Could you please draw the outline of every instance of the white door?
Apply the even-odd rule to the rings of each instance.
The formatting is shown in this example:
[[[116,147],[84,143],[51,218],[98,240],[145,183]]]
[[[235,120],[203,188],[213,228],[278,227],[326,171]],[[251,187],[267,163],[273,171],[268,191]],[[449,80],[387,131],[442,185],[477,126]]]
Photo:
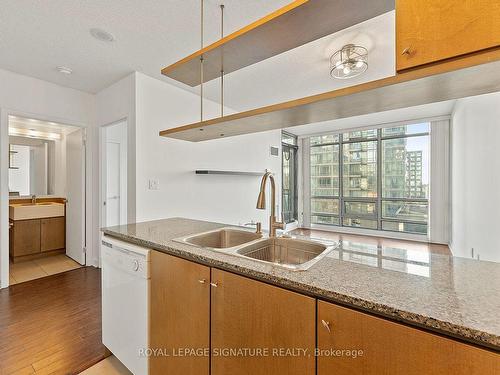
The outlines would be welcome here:
[[[84,138],[85,130],[83,129],[71,133],[66,136],[66,164],[67,186],[66,225],[66,254],[80,264],[85,264],[85,254],[84,250],[85,246],[85,153]]]
[[[106,226],[113,226],[120,225],[120,209],[121,205],[120,198],[120,179],[121,181],[120,172],[120,144],[115,142],[106,142],[106,203],[105,201],[106,209]]]

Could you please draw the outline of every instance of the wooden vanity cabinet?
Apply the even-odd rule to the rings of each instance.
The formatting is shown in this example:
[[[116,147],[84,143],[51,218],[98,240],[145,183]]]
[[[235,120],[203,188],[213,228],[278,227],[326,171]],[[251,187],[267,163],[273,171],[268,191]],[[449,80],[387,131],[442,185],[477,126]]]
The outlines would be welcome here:
[[[10,221],[10,255],[13,257],[32,255],[40,253],[40,245],[41,241],[40,234],[40,219],[33,219],[31,220],[22,220]]]
[[[217,269],[212,269],[211,306],[211,343],[213,351],[225,349],[268,349],[268,353],[261,356],[241,353],[224,354],[213,356],[211,362],[211,375],[236,375],[245,374],[259,375],[280,374],[315,375],[314,349],[315,345],[315,299],[287,290]],[[295,352],[275,352],[277,348],[289,349],[298,348],[307,350],[306,354]]]
[[[40,220],[40,248],[41,252],[52,251],[52,250],[63,249],[65,248],[65,217],[56,217],[52,218],[45,218]]]
[[[150,360],[150,375],[160,375],[165,374],[178,375],[209,375],[209,356],[198,353],[186,353],[182,356],[179,350],[190,349],[209,350],[210,343],[210,268],[205,266],[156,251],[152,251],[150,267],[151,276],[150,303],[150,348],[154,350],[158,349],[164,351],[158,355],[151,355]]]
[[[380,374],[391,375],[417,375],[426,374],[443,375],[447,374],[466,375],[500,374],[500,355],[485,350],[434,334],[342,307],[326,302],[318,301],[318,348],[321,354],[318,358],[318,375],[342,374],[376,375]],[[353,355],[353,351],[362,350],[362,354]],[[344,349],[343,353],[333,351]]]
[[[23,220],[10,220],[9,224],[10,228],[9,235],[9,252],[11,259],[15,262],[26,260],[35,259],[49,255],[64,252],[65,246],[65,216],[47,218]]]
[[[500,2],[496,0],[471,0],[467,1],[445,0],[396,0],[396,67],[398,71],[459,56],[468,54],[494,47],[500,46]]]

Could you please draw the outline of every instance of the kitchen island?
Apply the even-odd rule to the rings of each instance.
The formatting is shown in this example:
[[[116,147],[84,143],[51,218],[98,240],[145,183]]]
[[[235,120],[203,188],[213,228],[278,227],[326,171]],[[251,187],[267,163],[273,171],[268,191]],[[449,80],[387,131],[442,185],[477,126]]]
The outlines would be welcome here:
[[[497,315],[500,310],[500,264],[434,254],[429,254],[427,259],[414,259],[400,252],[393,252],[387,256],[381,252],[375,256],[375,264],[352,261],[348,258],[363,258],[362,249],[351,251],[344,245],[332,251],[306,271],[293,271],[249,259],[228,255],[223,252],[181,243],[173,239],[228,226],[223,224],[179,218],[173,218],[102,229],[104,234],[130,243],[155,250],[152,254],[163,253],[205,266],[213,272],[224,271],[258,281],[262,284],[276,286],[316,300],[315,308],[318,314],[325,309],[326,304],[359,314],[361,321],[365,317],[397,326],[421,334],[473,348],[482,347],[498,369],[500,342],[500,322]],[[329,321],[319,320],[318,329],[321,324],[330,332]],[[318,360],[318,374],[321,367],[321,360]],[[217,288],[217,281],[211,281]],[[461,342],[472,343],[467,346]],[[453,337],[447,340],[444,336]]]

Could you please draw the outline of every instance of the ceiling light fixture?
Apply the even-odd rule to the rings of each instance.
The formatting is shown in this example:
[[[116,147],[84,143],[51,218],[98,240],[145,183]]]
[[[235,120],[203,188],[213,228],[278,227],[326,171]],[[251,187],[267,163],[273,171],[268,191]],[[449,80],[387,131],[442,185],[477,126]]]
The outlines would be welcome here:
[[[366,48],[352,44],[347,44],[333,54],[330,59],[330,74],[333,78],[340,79],[347,79],[355,77],[365,72],[368,67],[367,57],[369,56]]]
[[[90,29],[90,34],[96,39],[100,41],[107,42],[114,42],[115,40],[114,36],[110,33],[104,30],[97,28],[94,28]]]
[[[59,66],[55,68],[57,71],[63,74],[68,75],[72,74],[72,69],[64,66]]]
[[[34,138],[52,140],[57,140],[61,139],[61,135],[57,133],[46,132],[44,131],[39,131],[32,129],[28,129],[9,127],[9,136],[16,136]]]

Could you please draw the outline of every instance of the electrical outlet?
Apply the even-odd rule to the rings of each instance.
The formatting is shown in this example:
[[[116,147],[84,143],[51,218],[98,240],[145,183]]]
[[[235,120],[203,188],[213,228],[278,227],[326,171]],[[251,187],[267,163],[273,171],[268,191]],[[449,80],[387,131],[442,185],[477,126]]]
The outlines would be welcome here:
[[[159,180],[155,179],[150,179],[149,182],[149,190],[159,190]]]

